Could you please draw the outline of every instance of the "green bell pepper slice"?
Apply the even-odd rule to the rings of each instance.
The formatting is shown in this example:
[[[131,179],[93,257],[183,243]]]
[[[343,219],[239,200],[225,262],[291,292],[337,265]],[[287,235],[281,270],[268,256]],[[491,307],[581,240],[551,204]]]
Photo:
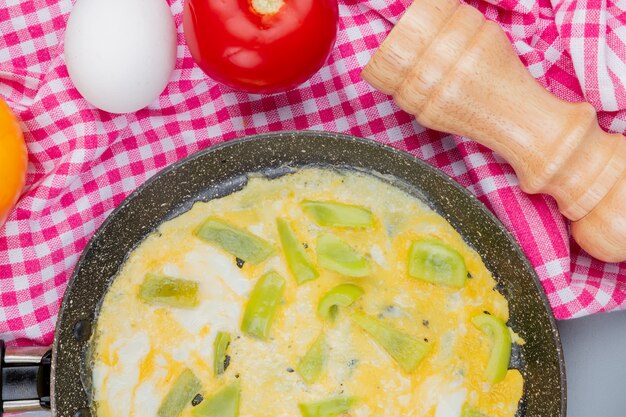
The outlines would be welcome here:
[[[468,273],[464,259],[458,252],[442,242],[432,239],[413,242],[410,250],[409,261],[409,275],[415,278],[437,285],[456,287],[464,287]]]
[[[430,350],[430,345],[426,342],[420,339],[415,338],[400,331],[382,321],[362,313],[357,312],[352,315],[353,321],[370,335],[374,341],[386,351],[398,364],[404,371],[411,372],[415,370],[419,364]]]
[[[234,226],[222,220],[210,216],[194,233],[199,238],[209,243],[219,247],[237,258],[253,264],[257,264],[263,261],[275,252],[271,244],[259,237],[243,229]]]
[[[373,227],[373,216],[370,210],[359,206],[346,204],[337,202],[323,201],[314,201],[306,200],[301,203],[303,211],[313,219],[317,224],[327,227],[369,228]]]
[[[146,303],[154,305],[160,305],[178,308],[195,308],[199,303],[199,283],[195,281],[176,278],[147,273],[139,289],[139,298]]]
[[[280,239],[287,263],[289,269],[299,285],[317,278],[320,274],[313,266],[309,260],[302,245],[298,240],[289,224],[286,220],[278,218],[277,221],[277,226]]]
[[[325,268],[339,273],[346,276],[355,277],[363,277],[369,275],[371,271],[370,265],[367,259],[354,250],[350,245],[335,235],[326,233],[320,235],[317,240],[317,257],[319,265]]]
[[[471,319],[472,323],[492,340],[492,346],[489,360],[486,369],[485,375],[488,382],[494,384],[503,380],[507,374],[511,355],[512,341],[510,331],[504,322],[493,315],[483,313],[475,316]]]
[[[488,417],[487,415],[467,405],[465,405],[462,410],[461,417]]]
[[[198,393],[201,388],[201,383],[195,375],[190,369],[184,369],[183,371],[174,382],[169,391],[163,399],[157,411],[157,417],[178,417],[188,405],[190,405],[192,400]]]
[[[239,415],[240,399],[240,383],[237,381],[223,388],[211,397],[205,399],[197,406],[193,408],[192,415],[195,417],[236,417]]]
[[[270,271],[261,277],[256,284],[247,303],[243,318],[241,327],[242,331],[249,335],[264,340],[268,338],[272,322],[278,306],[282,299],[286,283],[284,278],[274,271]]]
[[[296,370],[307,384],[312,384],[318,379],[324,370],[327,361],[328,347],[325,335],[321,334],[313,343],[299,362]]]
[[[352,284],[342,284],[335,287],[323,296],[318,305],[318,314],[324,319],[333,321],[335,319],[338,311],[338,307],[347,307],[354,303],[364,292],[362,288]]]
[[[226,351],[231,341],[231,334],[227,332],[219,331],[217,334],[213,344],[214,352],[214,359],[213,363],[214,367],[214,375],[218,376],[224,373],[226,369],[227,365],[226,363],[227,359],[227,355]]]
[[[334,417],[348,412],[350,409],[358,400],[354,397],[336,397],[316,402],[299,404],[299,408],[303,417]]]

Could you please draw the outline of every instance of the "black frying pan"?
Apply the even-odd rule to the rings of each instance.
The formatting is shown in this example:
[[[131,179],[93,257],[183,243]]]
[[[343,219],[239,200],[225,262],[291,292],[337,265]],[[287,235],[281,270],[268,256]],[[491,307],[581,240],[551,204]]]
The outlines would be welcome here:
[[[152,178],[124,201],[109,217],[90,241],[77,266],[65,294],[59,317],[52,351],[42,361],[40,351],[20,356],[20,352],[8,352],[4,362],[2,391],[6,410],[30,409],[27,404],[14,401],[30,399],[30,404],[50,406],[54,415],[61,417],[87,417],[91,415],[89,385],[90,372],[89,353],[91,337],[104,295],[130,251],[162,223],[189,209],[196,200],[204,201],[227,195],[244,187],[247,173],[258,172],[275,177],[309,165],[347,168],[383,175],[391,182],[419,198],[448,220],[480,255],[498,283],[498,290],[508,299],[510,308],[510,325],[527,343],[523,346],[515,345],[510,366],[520,369],[525,379],[524,394],[517,417],[564,417],[566,413],[565,369],[559,336],[550,307],[533,269],[514,240],[499,221],[470,193],[441,172],[408,154],[372,141],[338,134],[305,131],[264,134],[229,142],[195,154],[171,166]],[[51,358],[51,372],[46,373]]]

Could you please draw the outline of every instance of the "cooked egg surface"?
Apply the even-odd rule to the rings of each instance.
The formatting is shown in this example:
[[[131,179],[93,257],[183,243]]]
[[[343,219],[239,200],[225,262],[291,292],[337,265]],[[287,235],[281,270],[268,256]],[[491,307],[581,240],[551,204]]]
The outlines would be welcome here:
[[[459,417],[467,405],[490,417],[514,417],[523,391],[523,378],[518,370],[509,370],[502,381],[490,386],[484,378],[492,341],[471,323],[471,317],[486,311],[506,322],[509,314],[506,299],[494,289],[495,282],[478,255],[443,218],[400,189],[370,175],[347,171],[306,169],[272,180],[252,176],[244,189],[223,198],[195,204],[191,210],[163,224],[131,253],[103,301],[93,342],[93,403],[98,417],[156,417],[159,406],[184,368],[190,368],[202,383],[199,393],[206,398],[235,381],[240,381],[240,417],[300,417],[299,404],[352,395],[357,400],[346,415],[357,417]],[[409,276],[407,268],[411,242],[427,237],[438,239],[461,253],[471,277],[462,288],[441,287]],[[210,216],[219,218],[263,238],[275,246],[274,254],[260,264],[245,263],[240,269],[233,255],[196,237],[193,232]],[[429,344],[430,351],[412,373],[405,372],[384,349],[350,319],[351,312],[361,311]],[[242,317],[250,294],[260,276],[273,269],[286,279],[286,288],[266,341],[252,338],[241,331]],[[368,258],[372,272],[367,276],[353,279],[322,268],[316,261],[316,238],[321,232],[332,232]],[[147,273],[197,281],[201,300],[195,308],[184,309],[147,304],[137,296]],[[318,226],[300,207],[303,200],[334,201],[367,207],[374,215],[374,227],[366,229]],[[276,227],[276,218],[288,219],[320,277],[298,286],[287,266]],[[316,311],[320,299],[331,289],[342,283],[353,283],[365,291],[352,306],[340,308],[334,324],[323,320]],[[329,346],[327,363],[317,381],[307,385],[295,369],[317,336],[324,332]],[[230,331],[233,339],[227,351],[231,361],[223,375],[213,375],[213,342],[218,331]],[[189,402],[180,415],[191,416],[195,407]]]

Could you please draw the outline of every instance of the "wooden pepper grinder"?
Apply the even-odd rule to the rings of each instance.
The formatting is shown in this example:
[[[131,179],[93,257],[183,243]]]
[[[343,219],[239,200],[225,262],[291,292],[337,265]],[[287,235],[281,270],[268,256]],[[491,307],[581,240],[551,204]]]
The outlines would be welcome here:
[[[562,214],[572,220],[572,236],[589,254],[603,261],[614,262],[626,260],[626,141],[621,135],[605,133],[598,125],[594,108],[589,103],[570,103],[553,96],[532,78],[517,56],[504,32],[496,23],[486,20],[479,11],[456,0],[415,0],[364,69],[362,76],[373,87],[392,96],[401,108],[414,115],[423,126],[472,138],[503,156],[514,168],[519,178],[521,187],[526,193],[545,193],[554,197]]]

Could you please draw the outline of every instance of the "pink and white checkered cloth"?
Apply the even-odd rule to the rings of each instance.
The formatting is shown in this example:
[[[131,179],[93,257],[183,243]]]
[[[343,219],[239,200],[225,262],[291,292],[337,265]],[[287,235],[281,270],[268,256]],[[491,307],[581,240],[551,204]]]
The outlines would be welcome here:
[[[326,66],[303,86],[287,93],[260,97],[233,92],[209,80],[194,63],[184,43],[182,32],[182,0],[169,0],[178,29],[178,60],[172,80],[159,100],[146,109],[127,115],[113,115],[91,108],[72,86],[64,63],[63,40],[65,24],[73,5],[71,0],[1,0],[0,5],[0,95],[22,120],[30,153],[27,186],[17,206],[0,232],[0,337],[20,343],[50,343],[63,291],[82,250],[105,217],[132,191],[165,166],[215,143],[254,133],[290,129],[314,129],[344,132],[371,138],[409,152],[446,172],[482,200],[515,236],[536,269],[557,317],[563,319],[626,307],[626,264],[606,264],[592,259],[571,241],[567,225],[551,198],[522,194],[512,168],[489,150],[465,138],[449,136],[424,129],[385,96],[372,90],[358,75],[411,0],[340,0],[340,30],[335,48]],[[498,21],[509,34],[515,48],[534,77],[559,97],[575,102],[587,98],[600,112],[600,123],[607,130],[622,132],[626,129],[626,21],[624,0],[493,0],[492,4],[479,0],[469,0],[489,18]]]

